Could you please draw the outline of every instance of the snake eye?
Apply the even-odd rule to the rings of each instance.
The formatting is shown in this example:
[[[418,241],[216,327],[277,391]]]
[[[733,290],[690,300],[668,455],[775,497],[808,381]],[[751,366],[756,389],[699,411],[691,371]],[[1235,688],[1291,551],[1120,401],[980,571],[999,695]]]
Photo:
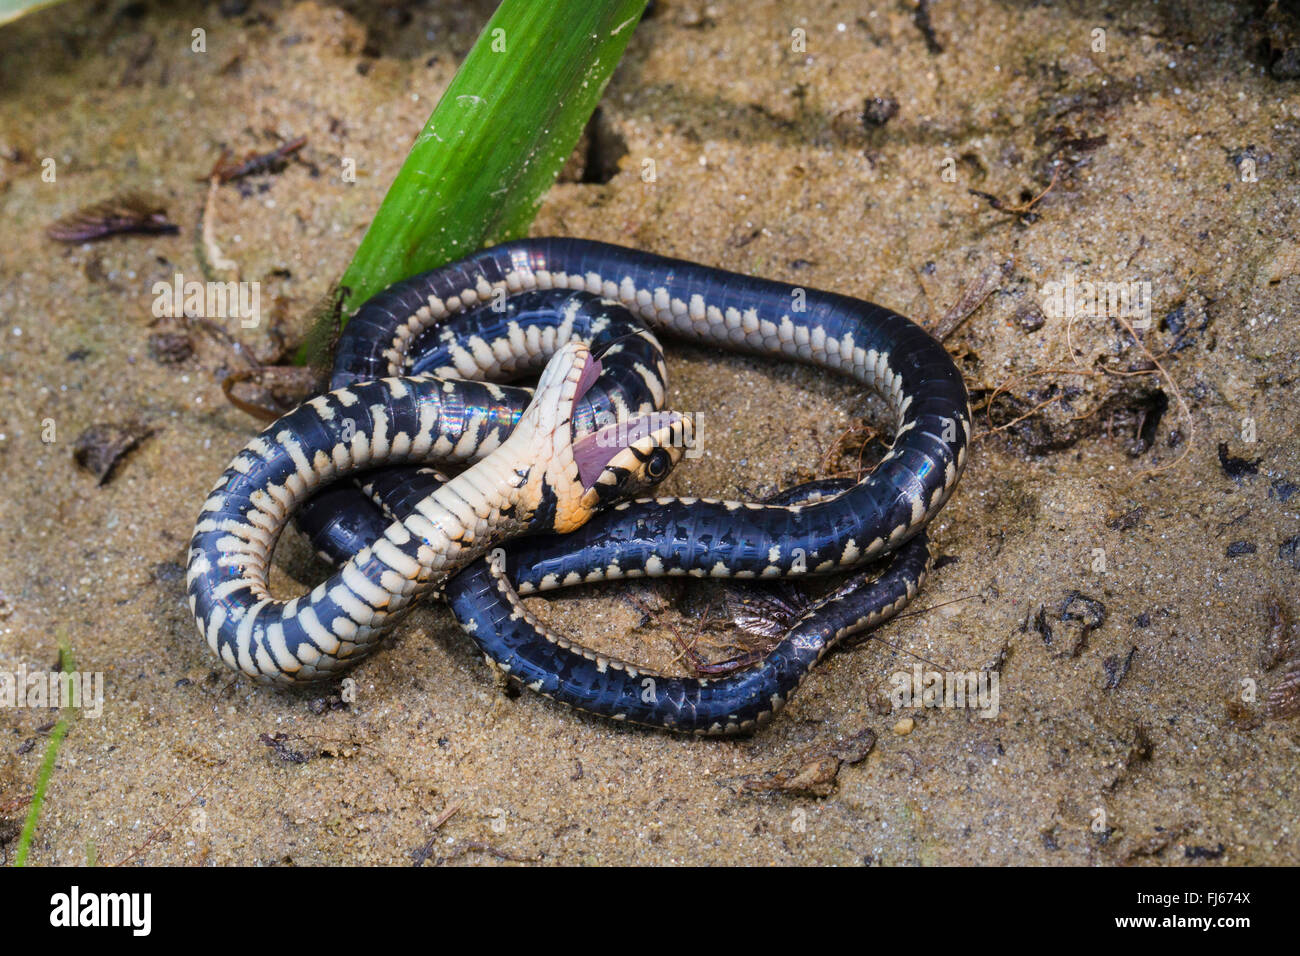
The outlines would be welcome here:
[[[658,479],[663,477],[667,474],[670,464],[669,455],[662,449],[657,449],[651,456],[646,465],[645,471],[647,476],[652,479]]]

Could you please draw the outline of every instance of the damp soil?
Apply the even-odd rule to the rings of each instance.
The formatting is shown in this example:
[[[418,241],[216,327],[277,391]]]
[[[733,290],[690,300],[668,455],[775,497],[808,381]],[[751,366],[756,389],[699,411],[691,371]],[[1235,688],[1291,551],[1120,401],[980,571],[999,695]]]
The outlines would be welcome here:
[[[490,4],[65,3],[0,28],[0,669],[49,671],[65,641],[80,671],[105,675],[103,714],[75,717],[60,751],[30,856],[33,863],[272,864],[394,863],[1267,864],[1300,863],[1297,702],[1270,698],[1300,651],[1300,453],[1297,449],[1300,114],[1295,25],[1259,4],[926,3],[786,3],[659,1],[632,40],[585,141],[537,217],[533,233],[585,236],[875,300],[941,332],[970,383],[978,420],[969,470],[931,531],[939,566],[910,614],[823,663],[773,725],[747,740],[697,741],[607,723],[500,686],[443,607],[420,609],[353,675],[355,689],[269,690],[225,669],[198,638],[183,595],[184,548],[207,488],[258,425],[223,399],[221,376],[278,345],[268,328],[155,324],[153,283],[202,275],[194,236],[213,164],[307,139],[284,163],[218,189],[209,230],[292,342],[350,256],[411,141],[490,13]],[[672,345],[672,405],[701,414],[705,453],[673,473],[668,492],[755,496],[812,476],[856,469],[866,423],[885,425],[860,388],[809,369]],[[634,584],[533,600],[534,607],[583,643],[684,673],[683,643],[724,657],[737,638],[714,623],[716,588]],[[0,863],[11,859],[56,714],[45,707],[0,710]],[[179,231],[59,244],[44,233],[55,220],[129,189],[158,196]],[[893,710],[892,679],[915,666],[942,671],[993,670],[1000,680],[997,715],[950,708]],[[1117,317],[1048,315],[1042,289],[1066,280],[1149,283],[1150,327],[1130,331]],[[301,542],[288,539],[278,555],[273,585],[287,595],[315,582]]]

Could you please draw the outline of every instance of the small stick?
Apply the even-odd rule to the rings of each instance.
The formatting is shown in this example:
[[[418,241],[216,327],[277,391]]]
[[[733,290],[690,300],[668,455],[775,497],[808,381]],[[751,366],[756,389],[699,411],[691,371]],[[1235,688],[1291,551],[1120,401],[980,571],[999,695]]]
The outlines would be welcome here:
[[[994,210],[1015,215],[1023,215],[1029,212],[1054,188],[1058,181],[1062,164],[1056,162],[1051,181],[1045,189],[1026,203],[1015,205],[1010,205],[995,195],[977,190],[968,189],[968,193],[985,199]]]
[[[141,854],[157,836],[161,833],[163,829],[171,825],[185,810],[189,808],[216,778],[219,774],[214,772],[198,791],[193,794],[175,813],[152,831],[141,844],[125,857],[113,866],[123,866]],[[223,760],[217,765],[222,768],[227,761]]]
[[[991,275],[989,270],[971,280],[965,287],[957,300],[936,323],[934,337],[941,342],[945,341],[973,315],[1001,287],[992,281],[997,273]]]
[[[429,839],[416,856],[413,866],[419,867],[431,856],[437,832],[443,824],[461,808],[462,802],[458,801],[444,809],[433,822]]]
[[[201,214],[200,247],[200,265],[204,266],[205,276],[210,281],[215,281],[214,273],[218,271],[228,272],[233,271],[237,280],[239,273],[237,263],[227,258],[217,244],[213,227],[215,216],[215,201],[220,182],[219,177],[213,176],[210,180],[207,198]]]
[[[199,177],[199,181],[216,180],[222,184],[253,174],[264,171],[301,149],[307,142],[306,136],[300,136],[270,151],[263,153],[249,153],[242,162],[233,165],[228,162],[230,151],[224,149],[211,171],[206,177]]]
[[[435,861],[435,865],[450,861],[471,852],[482,852],[504,861],[513,862],[539,862],[544,858],[540,856],[522,856],[500,850],[488,844],[479,842],[471,842],[458,845],[454,851],[446,856],[440,857]]]

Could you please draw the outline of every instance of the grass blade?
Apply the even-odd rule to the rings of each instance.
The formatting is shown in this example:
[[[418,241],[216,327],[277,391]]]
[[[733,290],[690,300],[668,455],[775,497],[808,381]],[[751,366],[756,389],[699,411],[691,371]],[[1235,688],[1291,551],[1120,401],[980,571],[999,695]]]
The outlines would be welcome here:
[[[351,291],[347,307],[352,308],[392,282],[459,257],[488,244],[524,235],[545,193],[579,139],[645,7],[647,0],[503,0],[420,133],[340,283]]]
[[[52,777],[60,747],[69,729],[69,714],[66,710],[61,715],[52,732],[38,776],[35,791],[17,845],[13,867],[25,866],[48,786]],[[59,636],[61,668],[65,674],[76,670],[65,629],[60,629]]]
[[[26,14],[62,1],[63,0],[0,0],[0,26],[12,21]]]

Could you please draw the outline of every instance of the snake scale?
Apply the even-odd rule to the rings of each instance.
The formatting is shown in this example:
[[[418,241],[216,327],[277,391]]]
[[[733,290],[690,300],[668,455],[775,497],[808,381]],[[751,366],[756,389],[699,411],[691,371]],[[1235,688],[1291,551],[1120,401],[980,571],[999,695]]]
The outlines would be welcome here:
[[[654,329],[688,341],[809,363],[849,375],[886,397],[897,419],[893,447],[869,476],[833,491],[760,503],[687,498],[661,498],[619,503],[569,536],[516,538],[500,560],[475,562],[445,582],[445,592],[459,620],[493,664],[531,688],[579,709],[618,719],[699,734],[747,732],[772,718],[819,659],[843,636],[875,626],[902,607],[920,588],[929,562],[923,529],[952,494],[965,464],[971,430],[966,386],[948,354],[925,331],[891,310],[842,295],[756,278],[588,240],[540,238],[508,242],[396,284],[369,300],[350,321],[338,345],[333,384],[340,387],[436,365],[438,374],[490,376],[525,370],[543,354],[535,325],[545,307],[524,321],[519,312],[497,322],[495,333],[454,335],[447,324],[541,290],[574,290],[618,302]],[[572,644],[531,616],[517,595],[585,582],[680,574],[740,579],[789,577],[850,569],[886,554],[891,562],[876,582],[851,581],[811,607],[757,667],[722,679],[665,677]],[[401,479],[375,501],[353,488],[337,489],[311,530],[318,548],[342,561],[405,509]],[[663,396],[662,368],[644,364],[635,370],[645,391]],[[421,495],[439,480],[407,471],[407,476]],[[348,535],[333,535],[330,514],[355,522]],[[503,406],[497,416],[504,421],[516,413]]]
[[[217,481],[201,511],[190,543],[187,578],[190,605],[201,634],[227,664],[262,680],[287,683],[321,678],[363,657],[423,594],[506,538],[529,531],[569,531],[580,525],[610,498],[644,490],[668,473],[689,438],[690,419],[673,414],[658,417],[654,426],[633,431],[628,442],[603,441],[601,433],[575,436],[574,407],[599,376],[600,364],[585,344],[570,341],[557,350],[543,372],[535,394],[516,422],[504,423],[492,415],[501,391],[498,387],[429,376],[391,377],[334,390],[300,406],[250,441]],[[480,461],[419,500],[401,521],[395,521],[307,595],[286,601],[273,598],[267,586],[270,555],[291,514],[320,484],[376,464],[471,457],[469,447],[494,449]]]

